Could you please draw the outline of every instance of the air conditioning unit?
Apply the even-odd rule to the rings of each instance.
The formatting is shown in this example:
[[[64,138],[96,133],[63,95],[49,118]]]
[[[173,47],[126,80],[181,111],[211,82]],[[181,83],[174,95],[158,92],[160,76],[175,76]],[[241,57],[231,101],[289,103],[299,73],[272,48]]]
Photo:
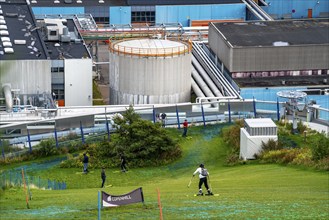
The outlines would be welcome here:
[[[47,26],[47,39],[50,41],[59,41],[60,35],[59,31],[58,26]]]

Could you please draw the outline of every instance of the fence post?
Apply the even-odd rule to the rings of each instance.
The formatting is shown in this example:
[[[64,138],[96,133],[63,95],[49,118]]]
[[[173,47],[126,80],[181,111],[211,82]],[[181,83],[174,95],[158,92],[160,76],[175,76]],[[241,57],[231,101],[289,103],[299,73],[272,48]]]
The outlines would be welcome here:
[[[56,125],[54,127],[54,133],[56,145],[57,150],[59,147],[57,134]]]
[[[253,107],[254,113],[254,117],[255,119],[257,115],[256,112],[256,104],[254,96],[253,97]]]
[[[201,109],[203,121],[204,127],[206,127],[205,117],[204,112],[204,110],[203,105],[201,100]]]
[[[153,122],[155,125],[156,121],[156,117],[154,105],[153,106],[153,111],[152,114],[153,112],[152,118],[153,116]]]
[[[280,121],[280,114],[279,105],[279,101],[277,97],[277,120]]]
[[[180,129],[180,123],[179,116],[178,107],[176,103],[176,114],[178,126],[178,129]]]
[[[231,123],[231,110],[230,105],[230,101],[228,98],[228,107],[229,119],[229,123]]]
[[[29,147],[29,151],[31,154],[32,150],[31,141],[30,136],[29,129],[27,129],[28,141]]]
[[[106,113],[105,115],[106,121],[106,126],[108,138],[109,143],[110,141],[110,134],[109,125]]]
[[[82,123],[80,120],[80,125],[81,135],[82,143],[85,144],[84,134],[83,131]]]
[[[4,160],[5,158],[4,145],[2,141],[1,140],[0,138],[0,146],[2,149],[2,156]]]

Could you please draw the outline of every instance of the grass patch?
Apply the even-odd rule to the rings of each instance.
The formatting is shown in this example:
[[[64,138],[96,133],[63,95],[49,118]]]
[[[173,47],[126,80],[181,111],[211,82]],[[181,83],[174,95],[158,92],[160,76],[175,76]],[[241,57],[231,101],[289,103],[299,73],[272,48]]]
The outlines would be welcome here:
[[[128,173],[118,172],[120,168],[106,169],[107,178],[105,186],[112,183],[113,187],[102,189],[108,193],[117,195],[125,193],[142,186],[146,205],[136,204],[113,208],[103,208],[101,214],[102,219],[159,219],[156,188],[160,189],[164,219],[321,219],[329,219],[328,208],[329,197],[328,180],[328,172],[308,170],[283,165],[250,163],[231,167],[225,166],[225,159],[229,150],[218,135],[223,125],[213,125],[205,127],[190,127],[187,138],[180,137],[182,130],[168,129],[171,135],[178,138],[183,150],[183,156],[177,161],[167,166],[143,168],[129,167]],[[68,190],[45,190],[31,189],[33,198],[30,202],[30,209],[26,208],[24,192],[22,188],[10,188],[0,193],[0,219],[97,219],[97,194],[101,186],[100,169],[91,170],[92,172],[86,175],[81,174],[82,168],[59,168],[58,163],[46,169],[32,168],[27,171],[28,175],[39,175],[44,178],[55,179],[67,182]],[[210,184],[214,193],[218,193],[219,197],[193,197],[198,190],[198,179],[194,177],[191,187],[187,187],[192,174],[202,161],[210,173]],[[14,167],[12,166],[3,166],[1,170]]]

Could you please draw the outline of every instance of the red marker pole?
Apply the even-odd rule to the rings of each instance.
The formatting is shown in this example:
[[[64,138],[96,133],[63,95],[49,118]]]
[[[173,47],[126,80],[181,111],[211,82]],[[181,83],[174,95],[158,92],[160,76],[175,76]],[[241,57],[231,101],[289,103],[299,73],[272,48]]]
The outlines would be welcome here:
[[[24,185],[24,189],[26,196],[26,200],[27,208],[29,209],[28,197],[26,188],[26,184],[24,176],[24,170],[22,167],[22,177]]]
[[[160,192],[158,188],[157,189],[158,201],[158,205],[160,213],[160,220],[163,220],[162,209],[160,198]]]

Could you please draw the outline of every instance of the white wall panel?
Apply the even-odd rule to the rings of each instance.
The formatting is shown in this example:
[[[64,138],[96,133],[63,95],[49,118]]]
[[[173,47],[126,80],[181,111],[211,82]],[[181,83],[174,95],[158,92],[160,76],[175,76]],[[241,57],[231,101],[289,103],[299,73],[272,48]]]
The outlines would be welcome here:
[[[64,61],[65,83],[65,106],[91,106],[93,98],[92,93],[92,59],[67,59]]]

